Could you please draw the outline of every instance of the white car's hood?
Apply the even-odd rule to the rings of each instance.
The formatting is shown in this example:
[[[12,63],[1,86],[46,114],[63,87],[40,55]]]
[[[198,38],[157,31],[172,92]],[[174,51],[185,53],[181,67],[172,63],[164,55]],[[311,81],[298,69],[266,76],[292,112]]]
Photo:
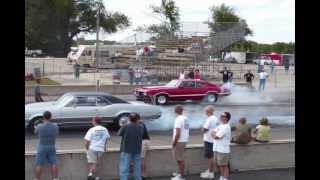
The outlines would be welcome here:
[[[25,110],[28,111],[26,110],[43,109],[48,109],[48,108],[56,106],[55,101],[51,101],[47,102],[43,102],[33,103],[25,105]]]
[[[145,103],[140,101],[129,101],[130,104],[133,104],[136,105],[134,104],[139,105],[149,105]]]

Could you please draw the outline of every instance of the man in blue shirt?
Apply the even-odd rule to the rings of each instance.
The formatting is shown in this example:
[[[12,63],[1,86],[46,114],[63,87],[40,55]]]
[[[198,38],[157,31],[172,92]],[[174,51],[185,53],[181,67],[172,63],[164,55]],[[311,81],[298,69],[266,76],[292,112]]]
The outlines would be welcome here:
[[[43,114],[43,123],[40,124],[36,127],[35,132],[38,135],[39,141],[36,158],[36,165],[35,172],[36,180],[40,180],[41,175],[42,173],[42,169],[46,161],[48,162],[48,163],[51,167],[51,171],[53,178],[53,180],[58,180],[58,169],[56,163],[56,155],[55,140],[59,133],[59,129],[57,125],[53,123],[50,122],[51,117],[51,113],[49,111],[45,111]]]
[[[134,180],[141,180],[141,151],[142,143],[144,132],[144,127],[140,124],[138,123],[139,119],[139,115],[136,113],[132,113],[129,115],[130,123],[121,127],[118,133],[119,136],[122,136],[120,148],[121,155],[120,156],[119,172],[120,176],[120,180],[128,180],[129,172],[129,163],[131,159],[133,161],[134,171]]]

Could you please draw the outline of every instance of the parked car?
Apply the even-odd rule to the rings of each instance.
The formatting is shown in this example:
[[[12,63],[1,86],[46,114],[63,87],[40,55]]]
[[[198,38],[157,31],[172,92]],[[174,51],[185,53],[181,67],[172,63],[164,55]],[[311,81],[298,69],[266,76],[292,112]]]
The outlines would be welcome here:
[[[34,50],[27,50],[26,48],[25,52],[25,56],[30,57],[44,57],[45,55],[42,50],[38,49]]]
[[[118,128],[123,121],[127,121],[129,113],[134,112],[139,113],[142,120],[150,120],[159,118],[162,115],[159,107],[141,102],[129,102],[113,96],[107,93],[99,92],[71,92],[65,94],[56,101],[32,103],[25,105],[25,127],[33,132],[36,125],[42,121],[42,113],[47,110],[52,113],[52,121],[58,124],[59,127],[91,127],[91,117],[98,116],[102,118],[103,124],[112,123]]]
[[[198,101],[205,100],[206,102],[213,103],[217,101],[219,96],[226,96],[231,94],[230,90],[227,87],[201,80],[186,79],[184,80],[172,80],[167,84],[163,86],[156,86],[136,88],[135,93],[136,99],[142,101],[147,102],[151,102],[160,105],[166,104],[169,101],[180,101],[191,100]]]

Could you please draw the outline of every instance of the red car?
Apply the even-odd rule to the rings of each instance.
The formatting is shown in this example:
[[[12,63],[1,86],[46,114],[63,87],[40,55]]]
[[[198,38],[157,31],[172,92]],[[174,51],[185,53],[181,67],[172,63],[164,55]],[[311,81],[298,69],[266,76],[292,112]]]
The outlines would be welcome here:
[[[136,88],[135,91],[135,95],[137,100],[146,102],[147,101],[157,104],[161,105],[165,104],[169,101],[181,101],[190,100],[199,101],[204,100],[210,103],[216,102],[219,96],[226,96],[231,94],[230,90],[223,86],[205,81],[202,80],[187,79],[183,80],[172,80],[167,84],[163,86],[156,86]]]

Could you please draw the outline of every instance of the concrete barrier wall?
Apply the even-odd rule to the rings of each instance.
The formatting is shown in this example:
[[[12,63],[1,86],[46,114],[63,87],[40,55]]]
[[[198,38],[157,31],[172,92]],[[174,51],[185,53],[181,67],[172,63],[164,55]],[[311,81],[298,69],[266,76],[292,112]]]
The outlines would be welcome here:
[[[255,143],[248,145],[232,145],[231,150],[232,151],[230,165],[232,171],[267,169],[295,167],[295,144],[294,140],[285,140],[283,141],[273,141],[267,144],[259,144]],[[58,151],[57,154],[60,178],[64,180],[85,180],[87,175],[87,165],[86,154],[82,149],[78,151]],[[159,147],[151,147],[146,160],[147,162],[147,175],[152,177],[163,176],[170,176],[172,172],[177,170],[176,162],[172,159],[171,148],[170,146],[163,146]],[[186,174],[198,174],[207,168],[207,163],[203,156],[203,146],[199,144],[200,145],[188,145],[186,152]],[[119,149],[109,149],[104,155],[98,171],[99,175],[105,179],[118,179],[119,151]],[[34,171],[35,153],[33,152],[25,153],[25,180],[31,180],[34,178],[33,169]],[[43,180],[49,180],[49,170],[45,168]]]

